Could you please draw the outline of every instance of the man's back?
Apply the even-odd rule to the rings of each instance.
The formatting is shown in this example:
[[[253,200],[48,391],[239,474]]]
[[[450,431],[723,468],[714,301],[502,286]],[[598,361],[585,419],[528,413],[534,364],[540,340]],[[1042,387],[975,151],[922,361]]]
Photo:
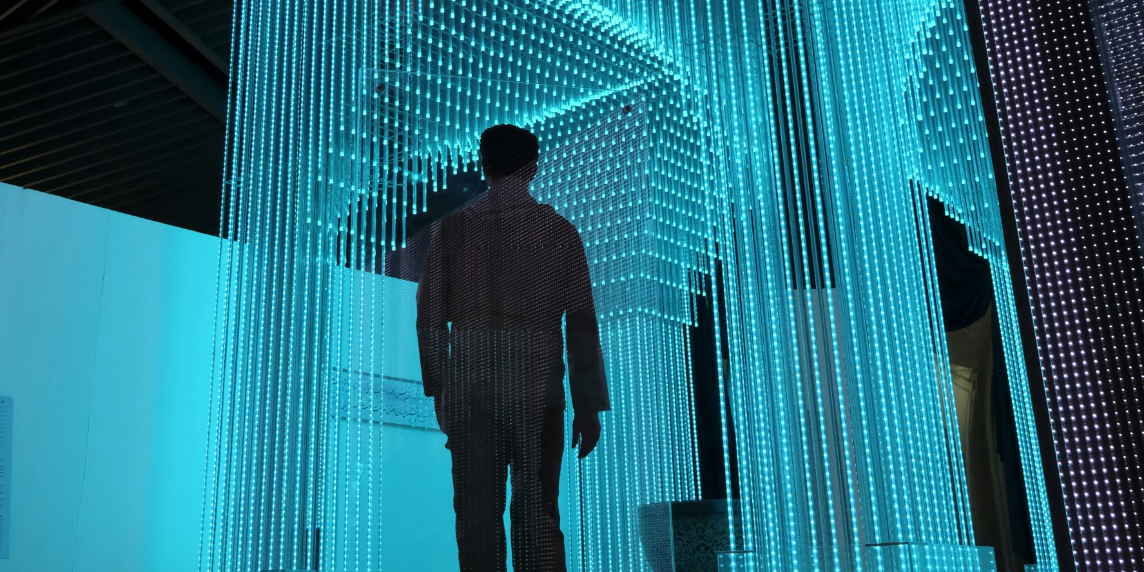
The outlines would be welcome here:
[[[575,376],[587,361],[598,368],[600,380],[591,382],[590,394],[606,392],[603,383],[590,278],[581,238],[575,228],[550,206],[537,203],[522,187],[494,188],[466,209],[445,219],[434,231],[419,290],[418,331],[427,333],[434,330],[452,341],[435,344],[437,348],[450,343],[453,359],[443,360],[446,355],[424,356],[452,368],[467,367],[474,371],[487,371],[496,367],[486,361],[496,359],[488,344],[500,339],[500,354],[506,351],[505,341],[511,339],[528,358],[521,373],[536,378],[535,383],[544,383],[549,405],[563,405],[563,349],[562,320],[567,313],[569,324],[569,364]],[[588,385],[572,379],[574,399]],[[433,395],[432,381],[427,379],[426,392]]]
[[[446,219],[440,226],[436,238],[442,246],[442,264],[450,290],[450,313],[454,329],[500,329],[545,332],[559,331],[562,314],[568,310],[587,309],[591,304],[589,279],[580,237],[573,226],[549,206],[539,204],[529,196],[490,196],[483,197],[474,205]]]

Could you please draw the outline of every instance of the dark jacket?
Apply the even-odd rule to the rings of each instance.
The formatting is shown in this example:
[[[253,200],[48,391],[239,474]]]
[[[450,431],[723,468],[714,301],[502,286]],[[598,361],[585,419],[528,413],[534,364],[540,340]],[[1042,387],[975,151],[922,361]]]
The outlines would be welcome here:
[[[548,205],[540,204],[529,195],[525,184],[496,185],[470,206],[447,218],[434,228],[417,295],[417,329],[425,395],[448,399],[450,384],[475,384],[490,374],[504,376],[506,368],[518,371],[510,376],[517,392],[543,398],[547,407],[564,407],[564,340],[561,332],[562,318],[565,323],[569,385],[575,411],[589,413],[610,409],[590,277],[583,245],[576,228]]]

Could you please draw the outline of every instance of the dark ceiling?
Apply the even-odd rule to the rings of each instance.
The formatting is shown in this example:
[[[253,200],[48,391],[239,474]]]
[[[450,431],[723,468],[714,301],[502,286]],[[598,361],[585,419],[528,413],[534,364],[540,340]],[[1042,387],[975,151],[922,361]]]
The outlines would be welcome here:
[[[159,222],[210,234],[218,234],[225,126],[226,90],[233,0],[0,0],[0,181],[77,200]]]

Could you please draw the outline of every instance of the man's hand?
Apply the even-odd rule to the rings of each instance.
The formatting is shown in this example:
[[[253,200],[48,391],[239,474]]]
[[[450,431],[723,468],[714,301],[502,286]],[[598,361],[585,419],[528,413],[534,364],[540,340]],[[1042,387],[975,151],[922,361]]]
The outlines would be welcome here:
[[[572,446],[575,447],[580,442],[580,449],[578,454],[578,458],[585,458],[595,447],[599,439],[601,432],[601,428],[597,413],[594,412],[589,414],[576,413],[572,425]]]
[[[446,449],[450,449],[450,445],[448,439],[448,432],[446,429],[444,408],[442,397],[438,396],[433,398],[436,417],[438,424],[443,433],[445,433],[447,438],[445,446]]]

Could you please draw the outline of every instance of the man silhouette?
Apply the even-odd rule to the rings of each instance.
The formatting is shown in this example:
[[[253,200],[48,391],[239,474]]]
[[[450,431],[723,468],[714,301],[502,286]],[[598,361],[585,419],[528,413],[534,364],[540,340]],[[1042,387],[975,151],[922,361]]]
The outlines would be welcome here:
[[[458,553],[462,572],[505,571],[506,544],[503,518],[508,470],[511,466],[512,496],[510,508],[513,568],[517,572],[566,570],[564,539],[559,527],[558,492],[564,433],[565,337],[569,386],[574,412],[572,446],[580,442],[579,458],[591,453],[601,435],[597,412],[610,409],[586,255],[577,230],[549,205],[539,204],[528,192],[537,171],[538,139],[528,131],[511,125],[498,125],[483,132],[480,143],[481,163],[490,188],[464,210],[446,218],[432,231],[430,248],[419,282],[417,328],[425,394],[434,398],[437,417],[452,455]]]

